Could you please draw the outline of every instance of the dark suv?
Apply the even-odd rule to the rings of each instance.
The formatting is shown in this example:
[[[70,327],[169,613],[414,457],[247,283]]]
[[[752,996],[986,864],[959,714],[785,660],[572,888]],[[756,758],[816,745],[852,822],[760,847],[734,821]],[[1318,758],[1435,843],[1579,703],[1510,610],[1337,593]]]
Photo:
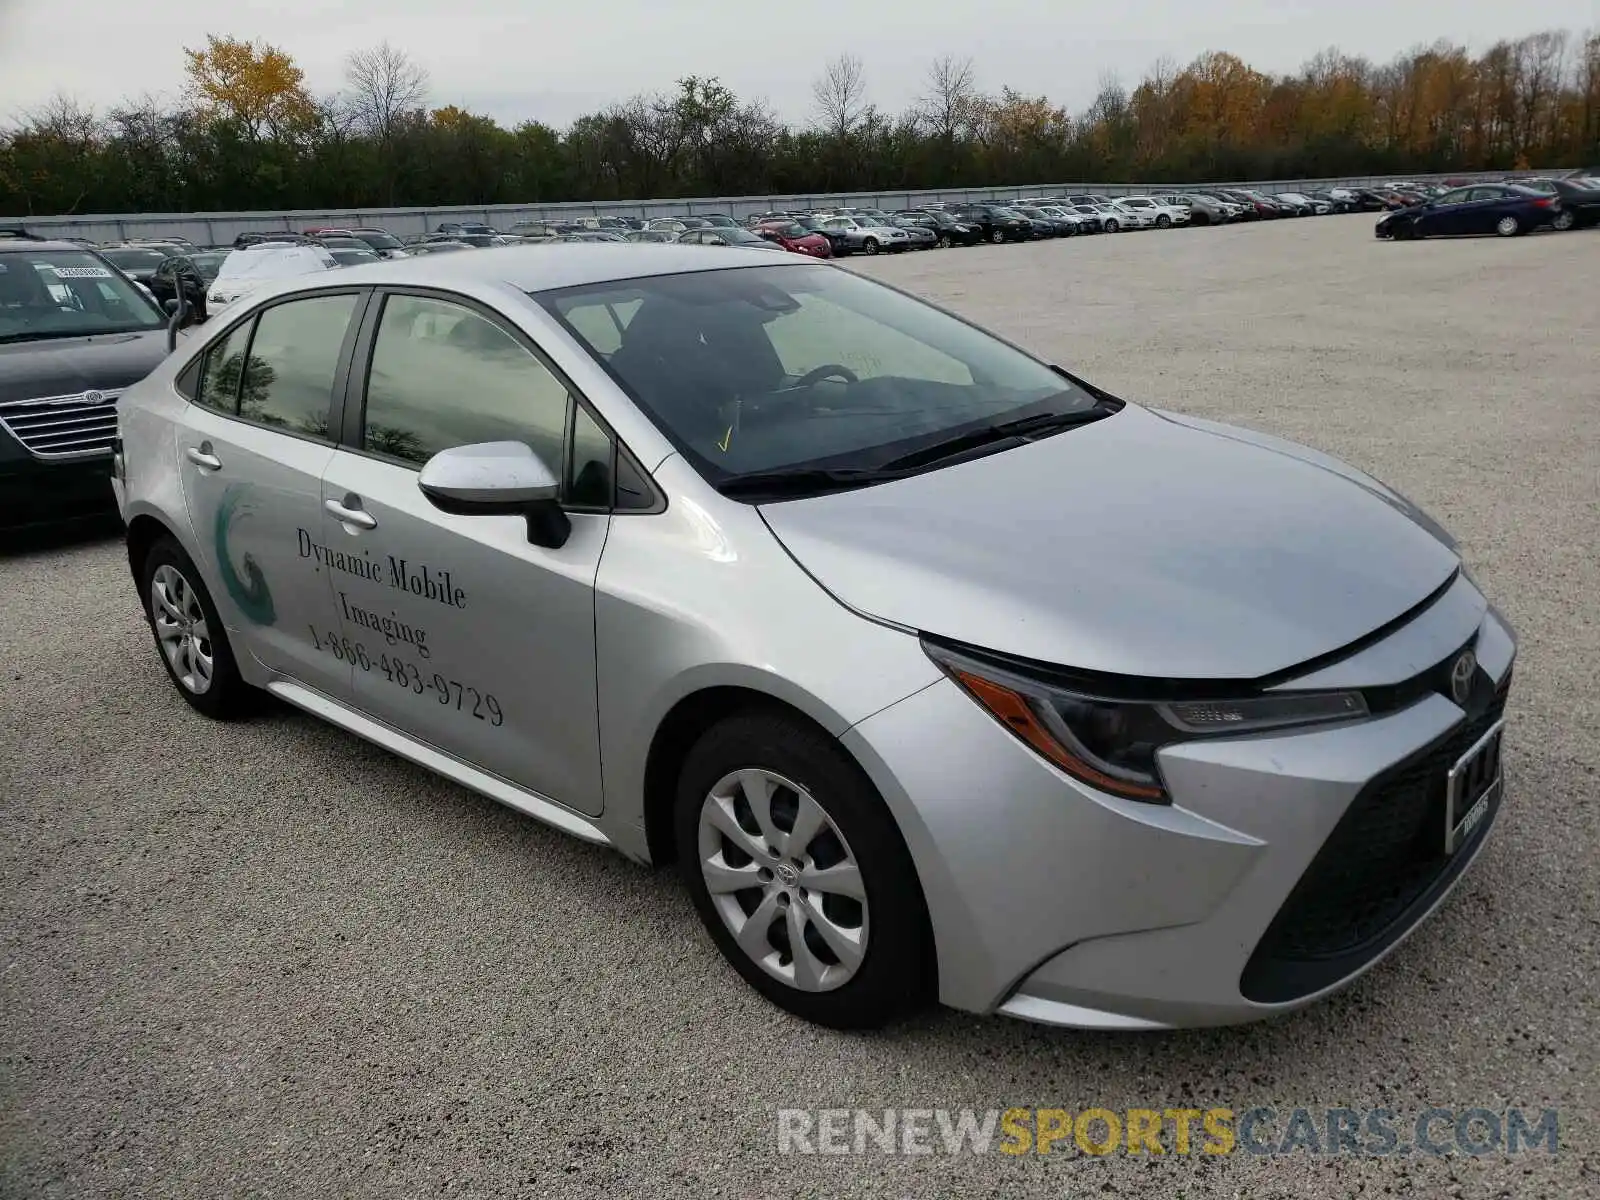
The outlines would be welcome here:
[[[93,251],[74,243],[35,238],[18,229],[0,229],[0,526],[11,528],[107,515],[116,511],[110,483],[110,461],[117,430],[116,400],[123,390],[146,376],[167,354],[166,316],[146,292]]]
[[[974,204],[955,207],[949,214],[958,222],[980,228],[986,241],[997,244],[1007,241],[1027,241],[1034,237],[1035,226],[1029,220],[1006,209],[993,205]]]

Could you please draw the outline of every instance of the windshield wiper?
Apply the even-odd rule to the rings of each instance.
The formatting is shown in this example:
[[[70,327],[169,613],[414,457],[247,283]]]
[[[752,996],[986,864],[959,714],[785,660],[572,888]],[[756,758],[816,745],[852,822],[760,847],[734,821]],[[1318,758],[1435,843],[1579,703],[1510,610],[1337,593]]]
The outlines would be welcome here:
[[[869,485],[900,477],[904,472],[872,468],[794,468],[765,471],[738,476],[718,484],[716,489],[723,495],[735,498],[769,497],[779,498],[818,494]]]
[[[1000,442],[1030,440],[1101,419],[1119,410],[1121,405],[1099,401],[1091,407],[1074,411],[1044,413],[1014,420],[994,423],[961,433],[888,460],[877,467],[880,471],[900,472],[925,466]]]

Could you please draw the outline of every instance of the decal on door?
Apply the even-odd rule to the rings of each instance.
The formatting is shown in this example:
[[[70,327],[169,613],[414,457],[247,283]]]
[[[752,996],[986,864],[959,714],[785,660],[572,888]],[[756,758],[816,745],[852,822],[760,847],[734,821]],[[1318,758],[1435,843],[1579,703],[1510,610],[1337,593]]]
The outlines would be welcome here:
[[[233,484],[225,491],[217,508],[213,531],[215,552],[224,587],[230,597],[247,618],[255,624],[269,626],[274,624],[276,615],[272,598],[262,568],[247,551],[236,568],[228,543],[230,533],[236,524],[249,520],[253,511],[245,501],[243,485]]]

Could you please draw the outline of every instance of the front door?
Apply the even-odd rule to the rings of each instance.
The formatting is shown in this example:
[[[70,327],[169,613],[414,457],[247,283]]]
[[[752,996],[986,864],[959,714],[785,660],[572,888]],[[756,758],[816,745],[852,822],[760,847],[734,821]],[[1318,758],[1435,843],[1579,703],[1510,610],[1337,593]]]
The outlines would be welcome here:
[[[350,669],[317,632],[340,629],[328,563],[315,558],[312,547],[325,542],[321,478],[335,451],[328,427],[343,343],[349,335],[360,294],[349,292],[292,300],[267,307],[226,334],[205,355],[189,414],[175,447],[191,522],[210,577],[222,583],[212,596],[236,646],[268,668],[345,701],[349,698]]]
[[[571,538],[558,550],[529,544],[526,521],[518,516],[456,516],[437,510],[418,488],[418,468],[442,448],[488,441],[523,441],[558,473],[565,462],[571,401],[567,389],[523,339],[489,312],[453,298],[389,293],[376,325],[358,440],[335,453],[325,474],[323,495],[341,532],[333,539],[372,568],[333,580],[335,605],[348,630],[356,664],[353,687],[357,707],[411,736],[557,803],[591,815],[602,811],[594,627],[594,582],[610,519],[606,513],[573,513]]]

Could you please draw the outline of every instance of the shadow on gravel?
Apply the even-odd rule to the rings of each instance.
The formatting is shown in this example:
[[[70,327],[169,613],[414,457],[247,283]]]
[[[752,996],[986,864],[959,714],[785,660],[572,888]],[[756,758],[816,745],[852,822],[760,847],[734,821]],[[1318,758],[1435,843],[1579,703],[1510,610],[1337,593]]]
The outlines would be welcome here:
[[[107,514],[54,525],[31,526],[20,529],[0,529],[0,562],[10,559],[52,553],[108,543],[123,538],[123,524],[116,514]]]

